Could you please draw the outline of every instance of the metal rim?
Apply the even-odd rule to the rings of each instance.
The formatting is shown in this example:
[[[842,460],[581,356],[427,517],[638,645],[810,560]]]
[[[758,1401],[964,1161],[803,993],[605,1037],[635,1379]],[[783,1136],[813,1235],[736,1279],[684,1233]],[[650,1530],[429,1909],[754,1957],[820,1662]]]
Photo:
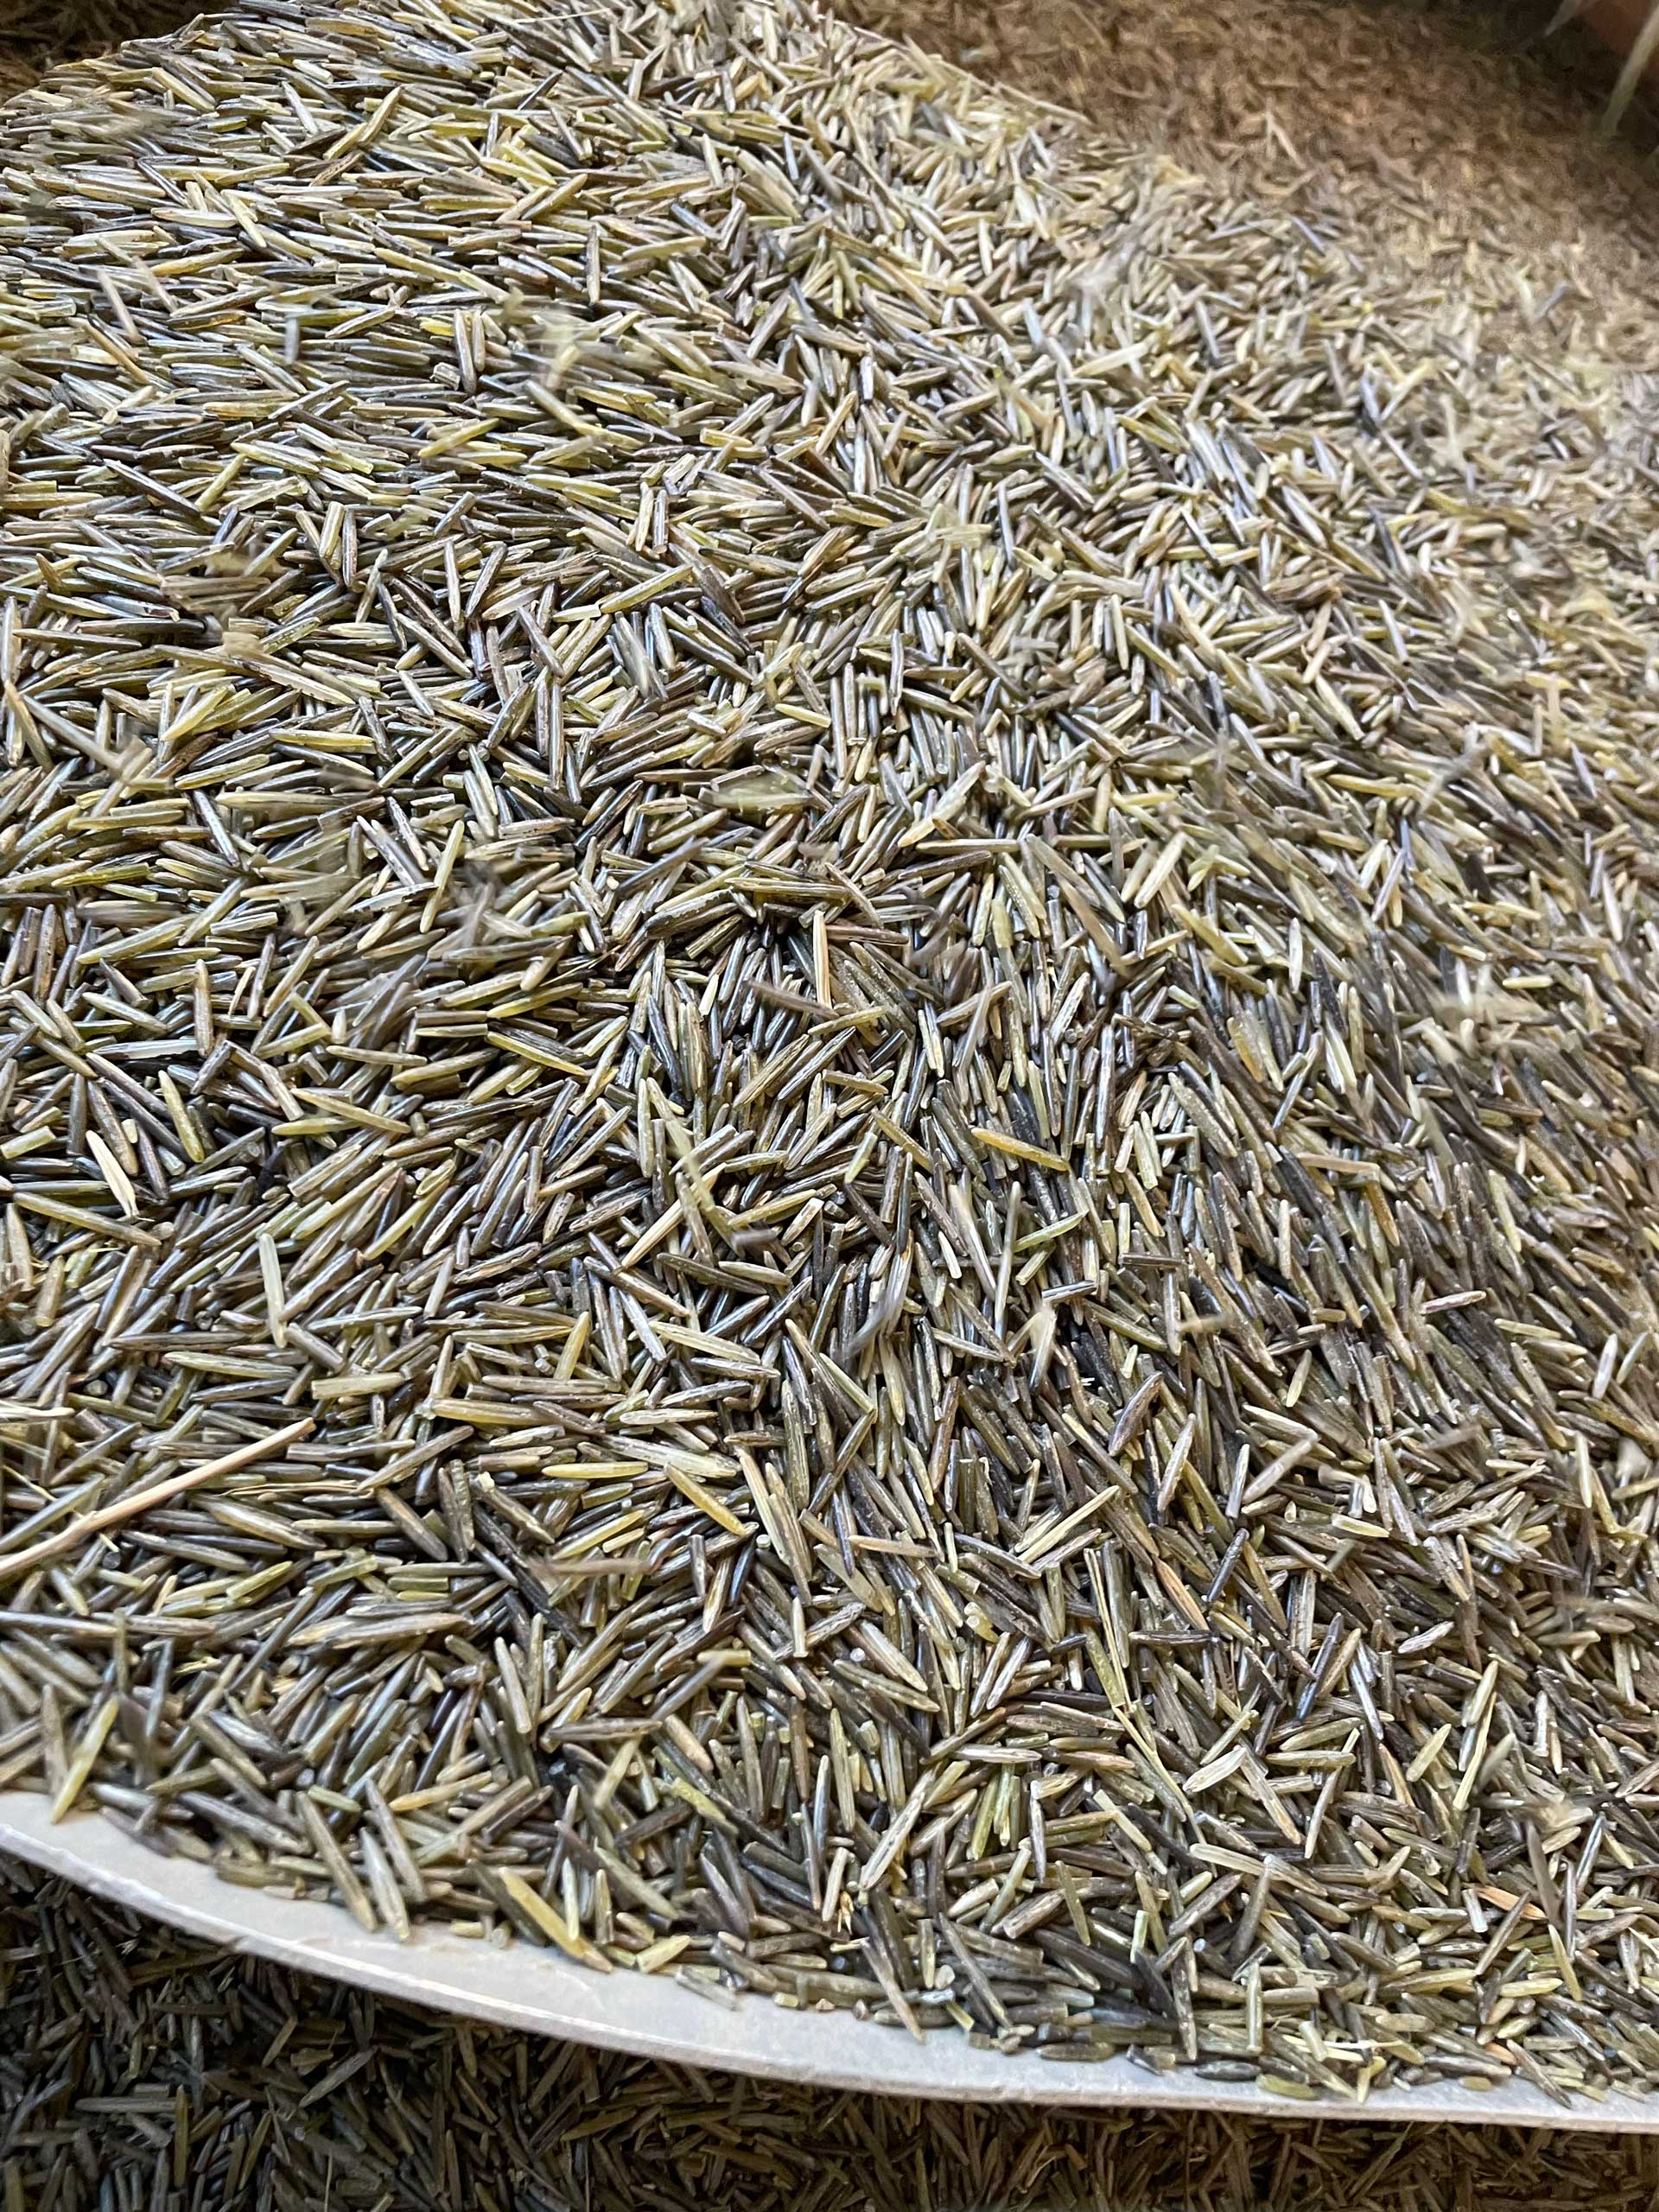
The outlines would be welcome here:
[[[1659,2126],[1659,2102],[1622,2095],[1560,2104],[1526,2082],[1483,2093],[1452,2086],[1382,2091],[1363,2104],[1332,2098],[1290,2100],[1247,2082],[1208,2082],[1186,2070],[1158,2075],[1121,2057],[1098,2063],[1045,2060],[976,2048],[954,2031],[935,2032],[918,2044],[897,2030],[844,2013],[793,2011],[748,1996],[728,2009],[673,1981],[622,1971],[606,1975],[523,1942],[499,1948],[425,1925],[406,1943],[362,1929],[343,1909],[226,1884],[199,1861],[155,1853],[108,1819],[81,1814],[54,1826],[44,1796],[0,1791],[0,1848],[118,1904],[247,1955],[354,1985],[407,2003],[667,2063],[682,2063],[817,2087],[935,2099],[1078,2107],[1233,2113],[1262,2119],[1484,2123],[1611,2131],[1649,2131]]]

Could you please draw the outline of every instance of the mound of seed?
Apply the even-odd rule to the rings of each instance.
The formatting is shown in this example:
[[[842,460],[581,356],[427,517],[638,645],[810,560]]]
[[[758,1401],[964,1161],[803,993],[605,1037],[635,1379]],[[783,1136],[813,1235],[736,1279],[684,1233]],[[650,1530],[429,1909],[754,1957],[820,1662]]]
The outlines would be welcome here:
[[[1492,354],[1278,207],[1092,145],[1069,124],[783,0],[726,10],[369,1],[330,13],[268,4],[59,77],[0,116],[0,329],[9,413],[0,562],[3,1314],[0,1319],[0,1783],[86,1803],[243,1884],[324,1892],[394,1931],[418,1915],[777,2002],[1319,2088],[1515,2073],[1568,2089],[1659,2077],[1659,1663],[1656,1662],[1659,510],[1593,364]]]
[[[1643,115],[1633,111],[1622,138],[1605,133],[1618,64],[1583,24],[1545,0],[1233,0],[1224,21],[1200,0],[1157,0],[1141,6],[1058,0],[845,0],[843,10],[869,29],[911,38],[983,74],[1071,106],[1106,128],[1266,197],[1279,196],[1323,226],[1360,226],[1368,260],[1385,250],[1410,255],[1424,295],[1451,284],[1465,308],[1475,300],[1497,311],[1507,292],[1526,321],[1572,333],[1572,346],[1640,367],[1656,350],[1651,266],[1659,245],[1659,200],[1643,152]]]

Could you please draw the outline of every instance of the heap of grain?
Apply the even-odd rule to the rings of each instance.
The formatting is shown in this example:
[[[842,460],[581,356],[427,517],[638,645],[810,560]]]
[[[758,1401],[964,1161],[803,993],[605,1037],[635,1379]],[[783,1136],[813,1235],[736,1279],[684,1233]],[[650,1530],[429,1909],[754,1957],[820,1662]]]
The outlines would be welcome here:
[[[1122,2050],[1310,2087],[1525,2073],[1566,2087],[1659,2078],[1656,1662],[1656,659],[1652,488],[1602,435],[1602,378],[1479,355],[1302,225],[780,0],[709,17],[609,0],[552,18],[514,0],[377,0],[306,15],[272,3],[60,78],[0,118],[0,278],[10,407],[0,626],[5,708],[0,1772],[253,1885],[334,1892],[368,1925],[435,1914],[610,1963],[1050,2050]]]

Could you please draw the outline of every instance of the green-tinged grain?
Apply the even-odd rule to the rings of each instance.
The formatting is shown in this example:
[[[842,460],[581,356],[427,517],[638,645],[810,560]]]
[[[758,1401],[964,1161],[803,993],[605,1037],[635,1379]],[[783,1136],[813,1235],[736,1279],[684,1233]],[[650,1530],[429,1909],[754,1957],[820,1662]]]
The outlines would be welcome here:
[[[1599,359],[1470,325],[1291,209],[1147,157],[785,0],[722,11],[359,0],[311,14],[247,4],[168,42],[73,71],[0,114],[0,334],[10,407],[0,551],[0,1743],[5,1774],[251,1883],[328,1894],[397,1935],[416,1916],[675,1978],[717,2003],[842,2005],[912,2030],[1261,2076],[1292,2095],[1517,2074],[1568,2093],[1651,2084],[1656,1960],[1656,1017],[1659,518]]]

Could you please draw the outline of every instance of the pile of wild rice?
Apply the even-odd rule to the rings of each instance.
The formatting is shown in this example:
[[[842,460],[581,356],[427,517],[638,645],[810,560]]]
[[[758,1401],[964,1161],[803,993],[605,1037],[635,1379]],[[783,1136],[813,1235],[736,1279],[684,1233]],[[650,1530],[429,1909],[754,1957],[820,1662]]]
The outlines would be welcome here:
[[[781,0],[723,7],[268,3],[66,75],[0,116],[0,320],[9,407],[0,607],[3,680],[0,1783],[84,1801],[243,1884],[334,1892],[369,1925],[428,1914],[721,1989],[1315,2088],[1446,2078],[1642,2086],[1659,2076],[1659,1670],[1656,1600],[1659,511],[1597,365],[1491,353],[1283,209],[1074,137],[1066,124]]]
[[[1573,348],[1651,361],[1656,350],[1652,268],[1659,246],[1659,197],[1648,159],[1653,122],[1643,110],[1610,142],[1605,129],[1618,65],[1605,48],[1549,0],[1235,0],[1224,13],[1195,0],[841,0],[842,10],[868,28],[911,39],[983,74],[1078,110],[1094,124],[1330,225],[1363,225],[1362,251],[1410,254],[1419,284],[1495,308],[1509,293],[1523,316],[1569,334]]]
[[[1651,2139],[1490,2128],[1299,2125],[1139,2112],[1091,2115],[917,2103],[746,2082],[458,2024],[214,1952],[0,1859],[0,2202],[67,2212],[131,2207],[257,2212],[1258,2212],[1262,2205],[1321,2205],[1337,2212],[1649,2212],[1659,2182],[1659,2145]]]

